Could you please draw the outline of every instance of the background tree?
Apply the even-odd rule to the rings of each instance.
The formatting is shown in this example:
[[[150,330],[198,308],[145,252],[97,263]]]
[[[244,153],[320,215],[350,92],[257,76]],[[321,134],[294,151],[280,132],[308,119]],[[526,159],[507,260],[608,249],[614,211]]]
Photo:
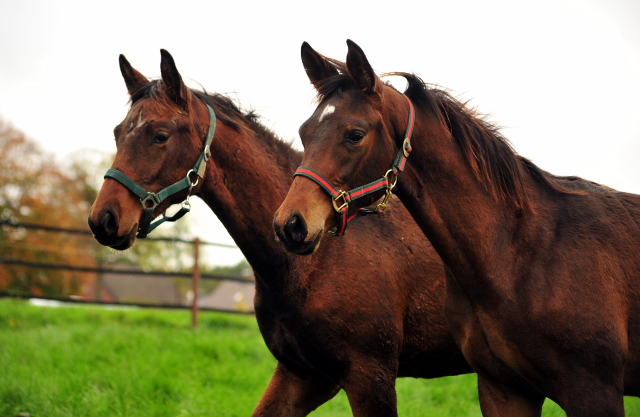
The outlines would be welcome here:
[[[67,172],[56,165],[54,159],[40,150],[35,143],[27,139],[23,134],[0,119],[0,220],[13,223],[33,223],[75,229],[82,227],[88,211],[90,195],[82,176],[72,171]],[[4,226],[0,227],[0,254],[1,258],[39,263],[70,264],[88,266],[95,266],[94,254],[86,248],[88,237],[80,235],[69,235]],[[80,295],[84,283],[92,274],[59,270],[47,270],[0,264],[0,285],[10,291],[31,293],[37,295]]]

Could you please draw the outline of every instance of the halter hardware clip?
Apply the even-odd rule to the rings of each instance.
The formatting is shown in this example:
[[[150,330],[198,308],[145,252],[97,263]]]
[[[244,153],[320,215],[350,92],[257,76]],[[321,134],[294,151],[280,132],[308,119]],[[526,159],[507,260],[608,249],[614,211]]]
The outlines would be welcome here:
[[[340,213],[344,207],[347,211],[348,209],[348,203],[346,199],[346,194],[348,194],[344,191],[340,191],[339,195],[334,198],[332,198],[332,202],[333,206],[336,211],[336,212]],[[337,200],[341,198],[343,198],[343,203],[339,208]]]

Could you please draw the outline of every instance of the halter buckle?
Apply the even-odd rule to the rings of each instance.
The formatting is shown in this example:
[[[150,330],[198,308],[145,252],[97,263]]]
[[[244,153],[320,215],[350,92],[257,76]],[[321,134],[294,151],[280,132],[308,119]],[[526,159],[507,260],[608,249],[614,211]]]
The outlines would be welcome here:
[[[332,202],[333,206],[336,211],[337,212],[341,212],[342,209],[345,208],[348,210],[348,203],[346,199],[346,192],[344,191],[340,191],[339,195],[334,198],[332,198]],[[341,198],[343,198],[343,203],[339,208],[337,200]]]
[[[410,149],[411,147],[410,142],[410,138],[408,137],[407,136],[403,142],[402,148],[404,156],[407,157],[409,156]]]
[[[149,193],[145,198],[140,200],[144,209],[146,210],[149,209],[155,209],[158,204],[155,193]],[[151,201],[152,205],[151,206],[147,206],[147,201]]]

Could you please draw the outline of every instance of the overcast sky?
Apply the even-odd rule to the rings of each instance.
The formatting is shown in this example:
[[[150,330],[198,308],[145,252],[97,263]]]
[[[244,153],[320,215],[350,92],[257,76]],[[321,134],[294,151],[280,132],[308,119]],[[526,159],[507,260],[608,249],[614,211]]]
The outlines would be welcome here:
[[[377,72],[399,71],[414,72],[426,81],[451,89],[454,94],[468,100],[501,126],[517,151],[543,168],[557,175],[578,175],[623,191],[640,193],[640,51],[640,3],[636,0],[544,0],[524,3],[511,0],[382,2],[326,1],[322,2],[116,1],[107,2],[0,0],[0,116],[61,159],[86,147],[114,153],[113,128],[126,116],[128,95],[118,67],[118,55],[124,53],[133,66],[148,77],[159,77],[160,47],[170,51],[183,77],[192,87],[204,86],[206,90],[237,95],[243,107],[258,109],[265,123],[285,139],[294,139],[299,148],[298,126],[312,114],[313,92],[300,62],[300,45],[304,40],[324,55],[345,60],[347,37],[359,43]],[[200,204],[189,220],[202,239],[227,243],[232,242],[207,208]],[[234,263],[240,256],[224,253],[222,263]]]

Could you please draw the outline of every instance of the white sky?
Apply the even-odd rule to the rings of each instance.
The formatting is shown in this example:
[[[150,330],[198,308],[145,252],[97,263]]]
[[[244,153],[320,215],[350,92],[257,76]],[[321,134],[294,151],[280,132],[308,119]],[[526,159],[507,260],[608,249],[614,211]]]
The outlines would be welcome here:
[[[297,139],[297,128],[312,112],[313,92],[300,62],[300,43],[307,41],[323,55],[345,60],[347,37],[361,45],[376,71],[413,71],[425,80],[453,90],[501,125],[517,151],[543,168],[557,175],[578,175],[624,191],[640,193],[640,114],[640,2],[634,0],[543,0],[524,3],[511,0],[415,1],[411,2],[339,1],[309,2],[205,1],[108,2],[0,0],[0,116],[60,158],[86,147],[114,153],[113,127],[126,116],[128,95],[118,67],[118,54],[123,53],[137,70],[150,77],[159,77],[160,47],[170,51],[183,77],[192,86],[203,85],[209,92],[236,93],[243,107],[257,109],[266,123],[285,139]],[[188,218],[199,237],[214,242],[233,243],[212,213],[201,203]],[[235,263],[241,255],[222,250],[210,255],[219,263]]]

